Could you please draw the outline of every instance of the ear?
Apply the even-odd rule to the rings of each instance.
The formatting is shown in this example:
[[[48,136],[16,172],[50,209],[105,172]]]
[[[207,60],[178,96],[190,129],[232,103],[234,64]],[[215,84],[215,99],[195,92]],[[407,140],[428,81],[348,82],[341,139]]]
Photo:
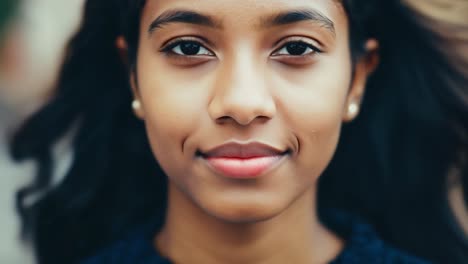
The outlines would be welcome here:
[[[377,68],[379,61],[378,48],[378,44],[377,40],[373,39],[369,39],[366,43],[365,50],[366,48],[366,54],[359,59],[356,63],[354,67],[354,73],[352,81],[345,105],[344,109],[343,118],[343,122],[349,122],[353,120],[358,116],[366,86],[367,80],[370,74]]]
[[[136,79],[136,73],[134,68],[127,67],[130,69],[130,84],[133,96],[134,96],[134,100],[132,102],[132,107],[135,115],[139,118],[143,120],[144,120],[144,111],[142,106],[142,102],[140,96]],[[119,36],[116,40],[116,46],[120,57],[122,61],[125,65],[128,65],[128,46],[126,41],[123,36]]]

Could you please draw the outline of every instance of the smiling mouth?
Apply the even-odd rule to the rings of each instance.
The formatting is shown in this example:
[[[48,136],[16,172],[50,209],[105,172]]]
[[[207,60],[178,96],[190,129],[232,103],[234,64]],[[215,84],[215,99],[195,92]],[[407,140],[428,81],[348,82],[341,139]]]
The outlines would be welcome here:
[[[227,143],[206,152],[198,151],[197,155],[203,159],[208,167],[216,173],[229,178],[242,179],[251,179],[260,177],[278,166],[290,152],[290,150],[282,151],[268,145],[257,143],[244,144],[232,143]]]

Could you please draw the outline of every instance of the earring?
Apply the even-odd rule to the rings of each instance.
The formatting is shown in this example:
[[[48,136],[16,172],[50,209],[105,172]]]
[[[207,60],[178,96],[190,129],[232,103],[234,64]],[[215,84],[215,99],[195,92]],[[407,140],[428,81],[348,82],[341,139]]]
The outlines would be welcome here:
[[[354,103],[350,103],[348,107],[348,117],[351,119],[355,118],[357,115],[359,111],[359,105],[357,103],[353,102]]]
[[[132,106],[133,110],[137,111],[138,110],[141,108],[141,104],[139,100],[136,99],[132,101]]]

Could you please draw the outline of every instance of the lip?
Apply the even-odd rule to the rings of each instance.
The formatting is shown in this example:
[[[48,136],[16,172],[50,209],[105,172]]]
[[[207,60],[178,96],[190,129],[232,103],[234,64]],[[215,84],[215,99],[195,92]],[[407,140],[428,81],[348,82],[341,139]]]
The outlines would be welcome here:
[[[256,142],[247,144],[232,143],[230,142],[219,146],[205,152],[200,152],[200,156],[213,171],[229,178],[242,179],[251,179],[260,177],[278,166],[284,158],[289,152],[288,150],[284,151],[268,145]]]

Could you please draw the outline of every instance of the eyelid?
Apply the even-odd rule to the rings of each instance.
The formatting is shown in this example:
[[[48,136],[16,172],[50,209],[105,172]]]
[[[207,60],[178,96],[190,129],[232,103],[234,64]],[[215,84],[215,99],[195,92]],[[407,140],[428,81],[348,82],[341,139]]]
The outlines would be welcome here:
[[[184,36],[182,37],[175,37],[163,43],[161,48],[159,48],[159,51],[164,53],[168,53],[172,52],[170,50],[172,49],[183,42],[194,42],[198,44],[207,50],[215,56],[216,56],[215,52],[214,52],[208,47],[206,46],[210,46],[208,41],[204,38],[195,36]],[[182,56],[184,55],[172,54],[170,55],[175,55]]]
[[[276,53],[280,50],[287,44],[293,42],[302,42],[310,46],[310,48],[314,50],[317,53],[323,53],[323,49],[319,46],[322,46],[316,41],[315,41],[308,37],[298,36],[294,36],[296,37],[286,37],[281,39],[274,44],[276,47],[272,53],[272,55]],[[315,42],[316,43],[311,43],[311,42]]]

